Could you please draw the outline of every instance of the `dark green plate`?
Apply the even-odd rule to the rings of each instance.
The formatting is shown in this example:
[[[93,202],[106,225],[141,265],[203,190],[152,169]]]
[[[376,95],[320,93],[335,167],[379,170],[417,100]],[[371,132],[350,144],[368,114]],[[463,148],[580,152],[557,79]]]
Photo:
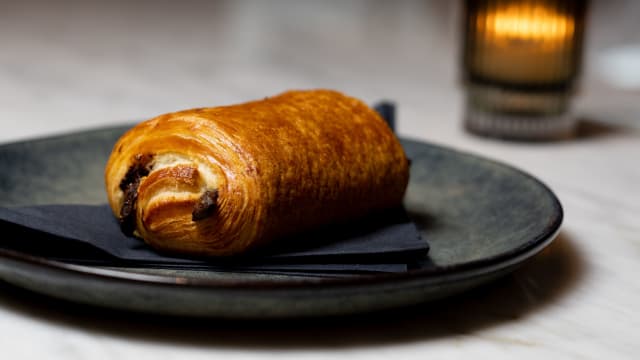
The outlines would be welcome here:
[[[240,318],[255,318],[313,316],[348,314],[416,304],[454,294],[493,280],[511,271],[551,242],[557,234],[563,217],[560,202],[547,187],[534,178],[511,167],[475,156],[420,142],[404,140],[405,149],[412,160],[410,184],[405,203],[412,217],[426,235],[431,245],[430,258],[433,266],[420,270],[399,274],[366,275],[346,278],[322,278],[275,275],[146,269],[111,269],[72,265],[0,249],[0,279],[25,288],[59,298],[107,307],[164,314]],[[57,203],[106,203],[103,185],[103,167],[113,144],[127,127],[117,127],[4,145],[0,146],[0,206]]]

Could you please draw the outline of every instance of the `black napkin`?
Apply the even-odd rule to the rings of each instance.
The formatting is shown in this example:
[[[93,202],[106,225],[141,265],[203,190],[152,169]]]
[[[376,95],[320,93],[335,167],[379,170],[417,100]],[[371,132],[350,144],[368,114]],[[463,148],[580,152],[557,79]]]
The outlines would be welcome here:
[[[172,269],[181,269],[328,276],[336,276],[367,272],[406,272],[410,264],[414,266],[424,260],[429,247],[403,209],[393,209],[347,224],[328,227],[280,241],[255,253],[231,259],[198,260],[159,254],[139,239],[123,235],[108,205],[43,205],[24,207],[0,208],[0,230],[3,234],[0,247],[61,261],[90,265],[118,267],[118,266]],[[390,102],[380,102],[373,107],[386,121],[391,129],[395,131],[395,105]]]
[[[368,272],[405,272],[408,264],[424,257],[428,250],[428,243],[421,238],[417,229],[402,209],[389,210],[349,224],[328,227],[295,236],[251,254],[229,260],[222,259],[204,260],[183,258],[157,253],[138,238],[124,236],[108,205],[43,205],[39,206],[0,208],[0,230],[4,235],[0,246],[6,249],[21,251],[51,259],[74,263],[105,266],[149,267],[179,269],[200,269],[226,271],[244,271],[257,272],[270,271],[299,273]]]

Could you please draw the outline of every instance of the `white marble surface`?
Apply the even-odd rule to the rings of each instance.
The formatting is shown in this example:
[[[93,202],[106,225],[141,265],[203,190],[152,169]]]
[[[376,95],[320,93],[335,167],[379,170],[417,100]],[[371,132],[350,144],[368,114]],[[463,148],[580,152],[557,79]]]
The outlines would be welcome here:
[[[0,2],[0,143],[146,118],[163,112],[190,107],[225,104],[262,97],[289,88],[331,87],[370,101],[393,98],[399,106],[399,133],[484,155],[518,166],[547,182],[563,202],[567,216],[560,235],[553,245],[514,274],[490,286],[444,302],[388,314],[333,321],[273,324],[200,322],[112,313],[56,302],[0,283],[0,347],[3,359],[140,359],[276,358],[280,359],[389,358],[637,358],[640,348],[638,304],[640,297],[640,88],[618,88],[609,76],[611,69],[598,68],[611,49],[640,45],[636,22],[640,4],[632,1],[593,1],[583,85],[576,103],[576,114],[590,121],[577,139],[561,143],[527,144],[493,141],[470,136],[461,130],[462,95],[457,76],[458,2],[377,1],[289,2],[130,2]]]

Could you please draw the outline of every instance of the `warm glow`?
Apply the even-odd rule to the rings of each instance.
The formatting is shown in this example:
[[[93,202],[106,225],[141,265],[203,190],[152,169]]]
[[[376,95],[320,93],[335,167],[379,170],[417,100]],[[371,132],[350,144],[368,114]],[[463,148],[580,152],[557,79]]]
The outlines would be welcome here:
[[[536,42],[559,41],[573,37],[574,25],[573,19],[554,12],[544,6],[537,4],[522,4],[520,5],[512,5],[477,18],[477,25],[478,29],[487,32],[489,36],[510,41],[532,41]]]

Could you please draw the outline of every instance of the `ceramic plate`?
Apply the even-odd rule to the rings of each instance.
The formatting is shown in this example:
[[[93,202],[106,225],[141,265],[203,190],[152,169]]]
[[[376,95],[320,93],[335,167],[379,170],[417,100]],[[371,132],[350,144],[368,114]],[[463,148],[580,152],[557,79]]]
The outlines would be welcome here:
[[[429,267],[400,274],[366,275],[342,278],[328,278],[257,274],[145,269],[112,269],[65,264],[0,248],[0,279],[25,288],[62,299],[101,306],[161,314],[239,318],[267,318],[348,314],[411,305],[451,295],[493,280],[513,270],[552,241],[557,234],[563,216],[559,201],[545,185],[531,176],[506,165],[438,146],[404,139],[403,144],[412,162],[410,183],[405,203],[410,215],[430,242]],[[106,197],[103,188],[103,168],[113,143],[128,127],[116,127],[10,144],[0,146],[0,206],[60,203],[105,203]]]

